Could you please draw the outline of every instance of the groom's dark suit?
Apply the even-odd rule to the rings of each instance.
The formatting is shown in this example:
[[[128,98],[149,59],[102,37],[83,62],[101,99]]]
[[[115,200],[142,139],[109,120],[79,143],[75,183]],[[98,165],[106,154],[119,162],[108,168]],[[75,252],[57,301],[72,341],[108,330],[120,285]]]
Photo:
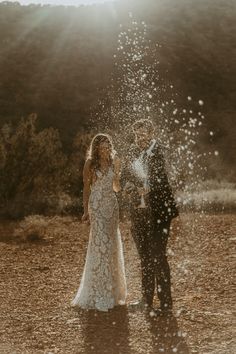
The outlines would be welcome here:
[[[141,260],[142,280],[142,292],[144,301],[149,305],[152,305],[155,289],[156,289],[160,304],[162,310],[171,309],[172,305],[170,275],[170,271],[166,253],[166,249],[169,233],[172,218],[178,216],[178,212],[165,169],[164,159],[157,141],[153,146],[151,152],[144,152],[144,158],[148,167],[148,182],[150,191],[146,197],[147,209],[137,208],[140,203],[140,197],[137,188],[142,186],[131,165],[134,160],[142,153],[137,146],[132,146],[127,156],[122,179],[124,186],[128,181],[131,185],[130,189],[130,203],[131,231]]]

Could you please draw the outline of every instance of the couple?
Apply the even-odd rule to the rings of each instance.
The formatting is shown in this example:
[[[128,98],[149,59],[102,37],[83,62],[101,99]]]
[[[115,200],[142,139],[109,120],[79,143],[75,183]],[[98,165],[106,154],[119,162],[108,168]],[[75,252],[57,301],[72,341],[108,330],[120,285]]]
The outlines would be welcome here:
[[[131,227],[131,232],[137,248],[141,263],[142,279],[142,299],[136,304],[145,309],[152,309],[155,290],[160,301],[160,311],[165,313],[171,311],[172,307],[170,272],[166,254],[166,249],[171,221],[178,213],[165,170],[163,157],[159,145],[154,136],[154,127],[151,121],[146,118],[135,122],[132,127],[135,137],[135,143],[130,149],[121,172],[121,163],[114,151],[111,139],[108,135],[98,134],[93,138],[90,148],[89,157],[85,163],[83,176],[84,182],[83,196],[84,214],[82,220],[90,222],[90,234],[86,260],[80,285],[77,293],[72,302],[72,306],[78,306],[85,309],[96,309],[102,311],[107,311],[115,306],[125,304],[127,292],[122,241],[119,229],[119,209],[116,195],[121,189],[121,185],[130,207]],[[142,176],[145,170],[147,175]]]

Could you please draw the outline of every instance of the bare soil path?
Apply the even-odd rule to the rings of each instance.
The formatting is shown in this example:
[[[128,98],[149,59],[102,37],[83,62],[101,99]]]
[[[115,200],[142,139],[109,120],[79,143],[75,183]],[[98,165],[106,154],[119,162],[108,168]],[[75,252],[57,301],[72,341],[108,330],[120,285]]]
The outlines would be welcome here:
[[[203,215],[199,214],[183,214],[180,221],[174,220],[173,228],[168,251],[172,274],[174,305],[173,316],[153,318],[140,311],[132,311],[127,307],[117,308],[107,313],[76,311],[70,307],[70,302],[78,288],[85,257],[86,247],[88,239],[88,227],[75,218],[67,217],[56,217],[52,219],[44,241],[32,243],[18,240],[12,236],[13,223],[8,222],[0,223],[0,275],[1,288],[0,297],[0,353],[9,354],[73,353],[98,354],[140,354],[169,353],[231,354],[236,353],[236,346],[233,342],[233,320],[235,289],[233,289],[233,278],[235,266],[233,255],[236,237],[235,227],[236,214]],[[120,223],[124,243],[127,279],[129,291],[128,302],[138,299],[140,295],[140,282],[139,263],[135,248],[129,232],[129,223]]]

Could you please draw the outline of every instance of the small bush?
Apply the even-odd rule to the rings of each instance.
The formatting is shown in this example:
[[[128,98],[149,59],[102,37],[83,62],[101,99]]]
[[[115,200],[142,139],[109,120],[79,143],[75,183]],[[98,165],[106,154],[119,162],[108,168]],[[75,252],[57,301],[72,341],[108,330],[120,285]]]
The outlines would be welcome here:
[[[203,210],[215,212],[220,211],[236,211],[236,188],[234,184],[226,181],[222,181],[208,180],[201,184],[198,190],[191,190],[187,192],[181,192],[177,194],[177,198],[180,208],[187,211],[190,210]]]
[[[48,220],[43,217],[39,215],[31,215],[26,217],[19,223],[14,231],[14,236],[26,241],[35,241],[44,239],[48,225]]]

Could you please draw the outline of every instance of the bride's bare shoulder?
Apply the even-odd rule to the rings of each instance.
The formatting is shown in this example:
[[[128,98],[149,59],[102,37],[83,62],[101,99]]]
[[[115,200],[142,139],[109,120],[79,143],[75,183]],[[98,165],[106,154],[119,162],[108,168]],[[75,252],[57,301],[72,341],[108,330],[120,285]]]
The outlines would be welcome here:
[[[116,153],[113,158],[113,163],[116,163],[120,161],[121,160],[117,153]]]

